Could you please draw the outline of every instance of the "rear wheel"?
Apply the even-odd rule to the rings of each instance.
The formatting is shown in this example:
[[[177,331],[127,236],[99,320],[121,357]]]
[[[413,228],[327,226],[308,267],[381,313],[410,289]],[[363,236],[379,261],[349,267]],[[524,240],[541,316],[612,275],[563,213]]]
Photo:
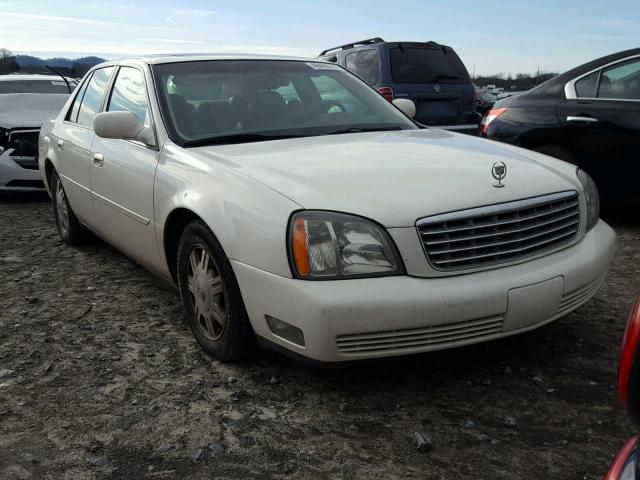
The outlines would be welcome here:
[[[50,189],[51,191],[54,214],[58,231],[60,236],[65,243],[69,245],[76,245],[86,240],[88,233],[80,223],[74,213],[69,203],[63,186],[59,176],[54,169],[51,176]]]
[[[194,221],[186,227],[181,237],[178,248],[177,269],[178,282],[181,298],[191,329],[202,348],[214,358],[225,361],[241,358],[249,355],[255,351],[256,345],[254,334],[243,303],[240,290],[230,263],[221,246],[211,231],[201,221]]]

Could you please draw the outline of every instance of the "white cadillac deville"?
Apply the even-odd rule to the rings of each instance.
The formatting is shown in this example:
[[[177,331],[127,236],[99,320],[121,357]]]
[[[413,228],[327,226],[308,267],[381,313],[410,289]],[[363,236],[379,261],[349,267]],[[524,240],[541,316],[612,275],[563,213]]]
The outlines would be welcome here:
[[[42,128],[38,163],[53,200],[55,217],[61,237],[70,245],[80,242],[88,229],[178,287],[193,333],[204,350],[223,361],[240,358],[262,344],[320,362],[338,362],[415,353],[470,344],[524,332],[560,318],[590,299],[601,285],[614,253],[615,234],[599,217],[598,193],[588,174],[571,165],[524,149],[417,125],[410,119],[416,109],[407,99],[390,103],[352,74],[329,62],[277,57],[201,55],[140,58],[101,64],[89,72],[56,119]]]

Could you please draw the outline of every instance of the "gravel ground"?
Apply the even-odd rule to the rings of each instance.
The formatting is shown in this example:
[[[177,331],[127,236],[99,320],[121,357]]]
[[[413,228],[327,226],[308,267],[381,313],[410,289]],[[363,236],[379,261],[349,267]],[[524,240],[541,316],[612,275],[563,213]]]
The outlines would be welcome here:
[[[268,352],[240,363],[220,364],[201,352],[184,321],[177,293],[100,240],[80,248],[66,248],[58,238],[47,197],[1,197],[0,203],[0,479],[286,478],[575,479],[601,478],[614,454],[634,431],[615,394],[616,361],[625,321],[640,284],[640,216],[636,210],[608,216],[619,236],[618,252],[606,284],[592,301],[564,319],[525,335],[472,347],[341,370],[317,370]]]

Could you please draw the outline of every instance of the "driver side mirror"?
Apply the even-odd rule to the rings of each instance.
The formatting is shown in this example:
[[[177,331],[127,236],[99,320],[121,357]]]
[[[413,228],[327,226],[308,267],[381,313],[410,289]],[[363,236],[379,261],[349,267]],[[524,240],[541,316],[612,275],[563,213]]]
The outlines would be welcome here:
[[[103,112],[96,115],[93,122],[93,127],[96,135],[103,138],[118,139],[131,139],[140,141],[149,146],[155,146],[155,140],[152,128],[141,124],[133,113],[128,111],[114,111],[112,112]]]
[[[410,118],[414,118],[416,114],[416,107],[413,101],[408,99],[394,99],[392,102],[397,108]]]

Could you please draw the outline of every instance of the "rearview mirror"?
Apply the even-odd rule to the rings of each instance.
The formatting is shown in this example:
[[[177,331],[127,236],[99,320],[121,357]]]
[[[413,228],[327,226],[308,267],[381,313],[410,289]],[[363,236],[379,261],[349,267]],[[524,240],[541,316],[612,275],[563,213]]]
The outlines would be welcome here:
[[[408,99],[394,99],[392,103],[406,115],[410,118],[414,118],[416,114],[416,109],[415,105],[413,101]]]
[[[131,139],[138,140],[147,145],[154,145],[155,143],[152,129],[141,124],[133,113],[128,111],[115,111],[111,112],[103,112],[96,115],[93,122],[94,132],[100,137],[114,139]]]

